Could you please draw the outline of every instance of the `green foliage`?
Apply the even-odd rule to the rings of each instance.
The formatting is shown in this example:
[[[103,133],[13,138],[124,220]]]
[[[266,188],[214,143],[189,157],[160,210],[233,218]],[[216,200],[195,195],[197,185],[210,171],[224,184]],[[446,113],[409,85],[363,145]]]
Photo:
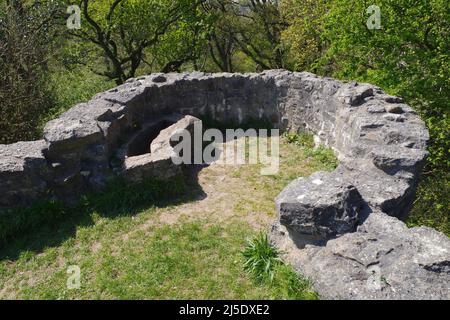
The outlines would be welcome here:
[[[49,77],[47,73],[48,67],[47,57],[52,51],[55,44],[51,37],[55,35],[57,27],[51,23],[58,7],[56,2],[31,3],[27,1],[19,0],[15,1],[0,1],[0,143],[12,143],[21,140],[31,140],[37,137],[37,127],[42,118],[51,106],[53,99],[52,93],[46,85]]]
[[[409,0],[379,0],[376,4],[381,7],[382,30],[369,30],[366,25],[369,15],[366,10],[370,3],[358,0],[318,1],[284,0],[279,7],[270,2],[242,1],[240,8],[230,0],[216,0],[201,4],[191,0],[163,1],[137,0],[119,1],[117,6],[113,7],[114,0],[96,1],[85,0],[77,2],[88,11],[82,18],[82,31],[67,30],[61,8],[64,1],[0,1],[0,144],[39,138],[44,123],[77,103],[88,100],[93,95],[138,74],[163,70],[170,71],[197,69],[205,71],[253,71],[270,68],[285,67],[290,69],[312,71],[323,75],[374,83],[390,93],[401,96],[416,109],[429,128],[431,136],[430,153],[410,224],[426,223],[442,230],[448,230],[448,191],[450,164],[450,65],[450,3],[446,0],[413,1]],[[312,136],[287,134],[286,139],[304,149],[307,156],[317,160],[330,170],[338,164],[331,151],[322,147],[315,149]],[[39,211],[48,211],[50,215],[67,214],[55,202],[28,214],[33,218]],[[13,225],[28,225],[20,216],[10,218]]]
[[[282,263],[282,261],[279,257],[279,253],[269,242],[267,234],[262,232],[253,238],[248,240],[245,248],[242,253],[245,260],[244,265],[244,269],[256,280],[261,283],[266,283],[264,282],[272,283],[274,279],[276,266]]]
[[[283,20],[278,9],[278,5],[270,1],[240,1],[240,8],[235,8],[237,18],[234,25],[235,30],[235,34],[234,38],[240,50],[255,62],[259,70],[268,69],[275,69],[285,67],[284,59],[285,57],[285,49],[281,44],[281,34],[284,24]],[[242,8],[245,8],[247,14],[242,14]]]
[[[305,154],[310,157],[314,158],[314,160],[320,162],[321,166],[330,171],[336,169],[339,164],[339,162],[331,149],[325,147],[321,145],[317,148],[313,149],[307,149],[305,150]]]
[[[149,48],[146,52],[152,62],[151,68],[154,70],[160,70],[163,72],[181,71],[182,66],[188,63],[192,63],[194,69],[198,70],[203,66],[208,43],[207,41],[214,18],[198,8],[196,9],[188,10],[177,23],[175,27],[169,29],[153,47]]]
[[[425,225],[436,229],[444,233],[450,237],[450,200],[448,195],[450,194],[450,173],[447,172],[440,175],[430,175],[424,176],[419,186],[417,193],[416,201],[410,216],[407,221],[407,223],[410,227],[421,226]]]
[[[429,156],[427,169],[432,171],[431,173],[439,176],[439,172],[449,172],[450,168],[450,112],[444,112],[443,114],[429,117],[425,120],[430,131],[431,139],[431,143],[429,147],[430,156]]]
[[[288,143],[294,144],[304,149],[305,155],[312,158],[327,170],[332,170],[336,169],[339,163],[337,159],[332,150],[321,145],[316,148],[313,135],[308,133],[303,132],[299,134],[297,133],[287,132],[284,136],[287,140]]]
[[[310,149],[314,148],[315,145],[314,140],[314,135],[303,132],[298,134],[298,133],[287,132],[286,134],[285,132],[285,139],[286,137],[288,143],[292,143],[297,145],[301,147],[309,148]]]
[[[450,3],[444,0],[433,0],[419,3],[406,0],[397,1],[385,0],[376,2],[381,7],[382,30],[369,30],[365,23],[369,15],[365,14],[366,4],[360,1],[345,0],[332,4],[324,20],[324,31],[322,35],[323,46],[327,47],[326,52],[319,61],[322,73],[347,79],[355,79],[379,85],[390,93],[402,96],[406,101],[418,111],[429,127],[431,136],[430,155],[426,171],[441,170],[447,172],[450,168],[450,133],[449,116],[450,110],[448,102],[450,98],[450,44],[448,40],[450,29]]]
[[[22,209],[9,210],[6,212],[1,212],[2,219],[0,219],[0,245],[15,235],[18,235],[38,227],[44,224],[53,224],[67,216],[68,210],[60,202],[52,201],[37,204],[30,208]]]
[[[209,18],[199,8],[201,1],[183,0],[167,0],[97,1],[82,0],[80,2],[83,15],[82,29],[69,32],[75,39],[80,39],[83,45],[96,53],[99,58],[86,61],[97,73],[115,81],[120,84],[137,75],[138,69],[145,65],[151,71],[179,71],[182,65],[193,60],[195,65],[205,45],[205,41],[209,27]]]
[[[315,71],[315,62],[320,58],[323,53],[324,48],[321,39],[323,28],[323,17],[326,13],[329,5],[327,1],[317,0],[286,0],[281,2],[280,9],[282,15],[289,25],[281,32],[281,40],[283,45],[288,49],[286,53],[287,66],[291,69],[303,71],[304,69]]]
[[[227,0],[212,0],[203,5],[204,10],[215,18],[210,31],[208,44],[209,49],[205,67],[209,70],[218,70],[226,72],[251,72],[285,67],[285,61],[286,49],[281,42],[281,32],[285,25],[277,4],[271,1],[253,1],[243,0],[239,1]]]
[[[280,257],[280,252],[271,245],[266,232],[261,232],[252,238],[247,240],[246,246],[242,252],[244,259],[244,270],[260,285],[264,284],[269,285],[281,296],[291,299],[312,300],[318,299],[318,295],[311,290],[311,283],[305,279],[301,278],[292,268],[284,263]]]
[[[91,72],[86,66],[78,66],[74,68],[68,68],[55,62],[55,66],[52,67],[49,76],[49,80],[47,84],[53,95],[53,100],[50,108],[43,116],[39,122],[39,131],[42,132],[44,125],[49,121],[56,118],[62,113],[79,103],[86,102],[90,100],[96,94],[107,90],[115,86],[114,82]]]
[[[276,266],[275,271],[275,275],[274,280],[272,286],[278,291],[280,296],[296,300],[319,300],[319,295],[311,289],[312,283],[306,279],[305,279],[300,276],[294,271],[292,267],[284,263],[283,263]]]

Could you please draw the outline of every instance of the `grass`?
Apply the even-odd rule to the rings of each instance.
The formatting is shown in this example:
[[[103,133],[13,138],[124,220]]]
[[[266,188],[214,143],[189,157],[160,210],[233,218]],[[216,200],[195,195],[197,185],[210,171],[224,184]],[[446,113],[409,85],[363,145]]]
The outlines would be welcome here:
[[[283,138],[280,148],[280,174],[275,176],[260,176],[258,165],[228,166],[211,165],[194,174],[190,173],[186,188],[163,184],[128,186],[116,183],[104,194],[87,196],[77,206],[63,209],[65,213],[56,210],[55,215],[62,217],[51,222],[44,220],[30,224],[27,230],[18,231],[4,243],[0,250],[0,298],[21,299],[316,299],[309,282],[297,276],[291,267],[280,262],[274,264],[272,282],[258,281],[243,268],[245,260],[242,254],[248,240],[256,236],[275,219],[273,198],[294,178],[308,175],[327,166],[297,146],[286,142]],[[81,271],[81,288],[73,290],[67,289],[68,267],[78,265]],[[175,197],[170,192],[178,188],[179,196]]]
[[[274,176],[260,176],[261,165],[226,166],[212,165],[194,173],[189,173],[186,185],[180,181],[170,184],[152,181],[138,186],[128,186],[116,180],[104,194],[88,195],[75,207],[66,207],[54,203],[11,214],[12,224],[2,226],[5,237],[0,250],[0,299],[21,299],[318,299],[308,280],[298,276],[290,266],[283,263],[277,250],[271,247],[264,231],[276,217],[273,199],[289,182],[300,176],[307,176],[319,170],[332,170],[336,165],[336,160],[328,149],[314,149],[307,144],[289,143],[288,137],[283,137],[280,146],[280,173]],[[73,290],[67,289],[68,267],[78,265],[81,271],[81,288]],[[430,221],[414,214],[410,219],[409,226],[436,222],[430,210]],[[448,216],[442,214],[437,226],[448,225]],[[436,189],[445,187],[437,184]]]
[[[242,253],[245,259],[244,268],[251,276],[261,283],[267,282],[268,283],[273,283],[276,267],[282,262],[279,256],[280,255],[277,249],[270,245],[267,234],[262,232],[252,239],[248,239],[246,247]]]
[[[153,227],[135,234],[125,241],[121,238],[102,241],[94,235],[87,235],[93,230],[80,230],[77,237],[81,243],[74,247],[72,241],[63,245],[64,253],[61,257],[56,250],[50,250],[44,255],[23,254],[17,267],[10,271],[17,272],[15,276],[21,298],[28,299],[40,298],[45,299],[178,299],[283,299],[303,297],[314,298],[313,294],[308,295],[310,288],[295,285],[296,278],[286,279],[286,275],[293,276],[282,269],[277,275],[276,281],[280,279],[292,286],[278,285],[274,286],[255,284],[242,268],[241,246],[248,234],[249,226],[236,221],[225,227],[217,225],[206,227],[203,221],[181,223],[176,226]],[[81,270],[81,288],[76,290],[66,290],[67,277],[66,270],[68,265],[78,265]],[[107,235],[112,236],[116,234],[114,229],[103,227],[102,231]],[[100,241],[93,247],[90,240]],[[26,271],[21,270],[25,264],[30,268]]]
[[[296,145],[304,150],[306,156],[313,158],[326,168],[327,170],[331,171],[337,168],[338,162],[332,150],[321,145],[316,148],[313,135],[306,133],[289,133],[289,132],[285,134],[285,138],[288,143]]]
[[[264,284],[272,289],[277,291],[280,295],[293,299],[310,300],[318,299],[318,295],[311,290],[311,284],[308,280],[298,276],[290,266],[286,265],[280,257],[280,252],[271,245],[265,232],[261,232],[248,240],[245,248],[242,253],[244,258],[244,269],[258,284]]]
[[[25,233],[34,231],[42,226],[49,228],[58,227],[62,221],[66,220],[70,223],[77,223],[92,214],[111,218],[124,215],[132,215],[147,206],[156,205],[164,205],[168,199],[182,194],[186,187],[184,183],[181,179],[176,179],[172,180],[170,185],[160,181],[150,181],[140,184],[129,186],[123,180],[117,179],[110,182],[106,191],[99,194],[89,194],[85,196],[75,206],[66,206],[57,201],[52,201],[39,203],[29,208],[24,208],[13,209],[6,212],[2,212],[2,218],[0,221],[0,246]]]

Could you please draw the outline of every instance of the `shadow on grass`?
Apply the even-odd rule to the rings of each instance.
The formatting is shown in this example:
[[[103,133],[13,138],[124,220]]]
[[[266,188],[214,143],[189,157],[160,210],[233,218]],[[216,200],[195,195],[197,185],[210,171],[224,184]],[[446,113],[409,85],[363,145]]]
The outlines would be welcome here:
[[[148,181],[144,183],[133,185],[127,185],[123,180],[119,179],[112,181],[103,193],[87,194],[75,205],[69,206],[55,201],[38,204],[30,208],[11,210],[2,215],[0,222],[0,260],[17,260],[23,252],[30,252],[41,253],[45,248],[58,246],[67,240],[74,237],[78,228],[91,226],[95,224],[91,215],[95,213],[102,217],[110,219],[127,216],[132,216],[138,213],[151,208],[159,208],[204,199],[206,196],[198,182],[198,174],[205,166],[201,166],[192,166],[184,170],[183,177],[166,182],[158,181]]]

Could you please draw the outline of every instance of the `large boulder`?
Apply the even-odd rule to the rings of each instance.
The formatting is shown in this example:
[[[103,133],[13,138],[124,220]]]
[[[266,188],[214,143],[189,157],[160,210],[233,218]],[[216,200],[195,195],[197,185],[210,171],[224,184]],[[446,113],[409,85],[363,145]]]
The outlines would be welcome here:
[[[355,187],[349,182],[345,178],[342,174],[318,172],[307,178],[300,178],[290,183],[280,194],[275,201],[279,215],[280,223],[296,233],[299,238],[317,241],[325,241],[329,239],[355,230],[358,222],[359,216],[363,211],[365,206],[361,196]]]
[[[298,248],[288,230],[278,223],[274,224],[271,231],[271,242],[285,253],[285,257],[294,267],[297,271],[312,279],[315,288],[323,299],[384,299],[388,300],[401,299],[450,299],[450,238],[430,228],[423,227],[408,229],[404,223],[397,219],[380,212],[373,212],[355,233],[349,233],[337,239],[328,241],[326,246],[307,245],[303,250]]]

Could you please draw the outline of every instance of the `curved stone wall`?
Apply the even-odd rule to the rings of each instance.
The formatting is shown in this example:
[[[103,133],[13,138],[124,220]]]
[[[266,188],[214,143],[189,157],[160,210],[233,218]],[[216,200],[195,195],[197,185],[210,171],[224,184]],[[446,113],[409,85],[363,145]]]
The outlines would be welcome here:
[[[307,130],[314,134],[317,142],[333,148],[341,163],[336,171],[331,173],[318,173],[309,178],[295,180],[275,199],[280,218],[272,227],[272,240],[278,246],[286,249],[297,258],[289,260],[302,271],[314,278],[315,274],[303,268],[306,260],[299,259],[296,250],[304,252],[303,248],[313,246],[328,248],[327,243],[342,239],[342,234],[353,233],[368,220],[385,214],[400,218],[406,217],[411,207],[419,175],[427,155],[426,147],[429,137],[427,129],[416,113],[399,98],[388,95],[378,88],[369,84],[347,83],[328,78],[321,78],[309,73],[298,73],[281,70],[272,70],[257,74],[207,74],[198,72],[179,74],[155,74],[130,80],[125,84],[96,96],[89,102],[77,105],[46,125],[43,140],[0,146],[0,207],[31,204],[37,200],[56,198],[66,201],[75,200],[88,190],[102,189],[109,177],[118,174],[113,165],[118,151],[146,124],[170,114],[181,114],[212,119],[221,123],[238,125],[256,119],[265,119],[283,131]],[[431,260],[440,265],[449,265],[449,246]],[[444,245],[436,243],[436,248]]]
[[[395,216],[400,216],[406,213],[411,202],[417,178],[426,155],[428,133],[423,123],[410,107],[401,103],[400,99],[386,95],[377,87],[342,82],[305,73],[294,73],[281,70],[274,70],[258,74],[212,74],[196,73],[174,74],[157,74],[131,80],[127,83],[112,90],[97,95],[89,102],[77,105],[46,125],[43,140],[0,146],[0,189],[1,195],[0,206],[5,207],[20,204],[29,204],[38,199],[50,197],[66,200],[76,197],[87,190],[101,188],[109,176],[113,175],[110,162],[123,140],[146,123],[164,115],[177,113],[210,118],[223,123],[238,125],[252,119],[267,119],[276,127],[286,130],[306,129],[315,134],[318,140],[334,149],[342,162],[338,171],[349,178],[370,205]]]

